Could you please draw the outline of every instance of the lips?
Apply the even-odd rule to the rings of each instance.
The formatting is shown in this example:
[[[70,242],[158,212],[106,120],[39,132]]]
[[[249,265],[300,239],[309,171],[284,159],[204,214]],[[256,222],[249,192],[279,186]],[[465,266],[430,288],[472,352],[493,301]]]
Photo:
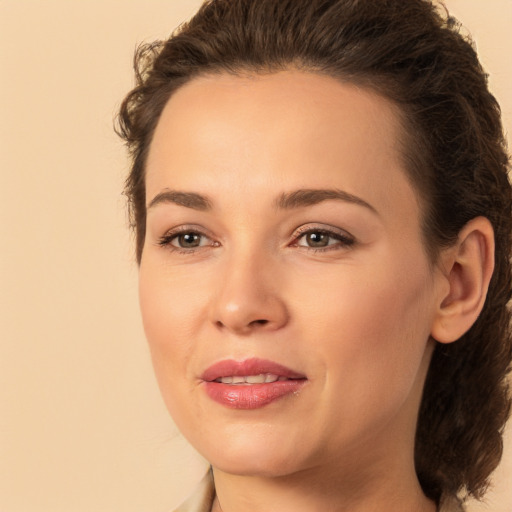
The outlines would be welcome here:
[[[204,381],[206,394],[213,400],[229,408],[236,409],[256,409],[267,405],[290,394],[296,393],[304,384],[307,380],[305,376],[286,367],[271,361],[253,358],[242,361],[225,360],[212,365],[200,377]]]

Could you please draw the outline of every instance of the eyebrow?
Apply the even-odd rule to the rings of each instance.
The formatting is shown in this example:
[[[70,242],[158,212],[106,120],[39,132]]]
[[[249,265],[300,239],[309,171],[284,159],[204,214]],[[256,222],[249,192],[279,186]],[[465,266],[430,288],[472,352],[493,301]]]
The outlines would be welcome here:
[[[361,198],[340,189],[301,189],[286,193],[282,193],[274,202],[273,206],[277,209],[293,209],[315,205],[328,200],[337,200],[365,207],[374,213],[378,215],[377,210],[370,204]],[[146,209],[154,208],[156,205],[170,203],[185,207],[202,211],[207,211],[212,209],[212,201],[207,197],[198,193],[177,191],[167,189],[156,195],[150,202]]]
[[[164,191],[156,195],[151,201],[147,207],[149,209],[154,207],[159,204],[171,203],[193,209],[204,211],[210,210],[212,207],[210,200],[206,197],[197,193],[168,190],[164,190]]]
[[[288,193],[284,193],[279,196],[275,202],[274,206],[278,209],[291,209],[315,205],[327,200],[337,200],[365,207],[374,213],[378,215],[377,210],[370,204],[361,198],[340,189],[301,189]]]

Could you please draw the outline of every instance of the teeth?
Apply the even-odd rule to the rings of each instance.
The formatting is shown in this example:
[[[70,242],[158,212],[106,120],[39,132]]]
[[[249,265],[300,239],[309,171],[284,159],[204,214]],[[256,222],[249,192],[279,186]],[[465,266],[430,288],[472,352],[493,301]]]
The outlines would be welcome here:
[[[272,383],[272,382],[288,380],[286,377],[274,375],[275,374],[258,374],[260,375],[238,376],[232,376],[222,377],[216,381],[225,384],[253,384]]]
[[[262,374],[258,375],[250,376],[247,376],[244,378],[246,383],[253,384],[258,384],[265,383],[265,381],[266,375]]]

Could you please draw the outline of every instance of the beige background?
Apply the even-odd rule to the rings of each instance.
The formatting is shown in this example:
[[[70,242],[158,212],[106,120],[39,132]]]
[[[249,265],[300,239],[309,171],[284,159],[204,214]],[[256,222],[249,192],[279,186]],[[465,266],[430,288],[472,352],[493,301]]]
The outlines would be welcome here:
[[[112,119],[120,101],[132,84],[131,60],[134,47],[139,42],[166,36],[176,25],[193,13],[200,0],[0,0],[0,512],[165,512],[186,497],[204,470],[204,462],[190,449],[176,431],[163,406],[154,381],[138,313],[135,266],[132,260],[132,242],[125,226],[124,201],[120,193],[126,165],[124,150],[112,131]],[[512,0],[447,0],[449,5],[475,36],[483,60],[492,77],[492,88],[502,104],[509,133],[512,125],[512,71],[511,52]],[[505,460],[497,475],[487,511],[512,512],[512,486],[505,483],[512,478],[512,447],[509,441]]]

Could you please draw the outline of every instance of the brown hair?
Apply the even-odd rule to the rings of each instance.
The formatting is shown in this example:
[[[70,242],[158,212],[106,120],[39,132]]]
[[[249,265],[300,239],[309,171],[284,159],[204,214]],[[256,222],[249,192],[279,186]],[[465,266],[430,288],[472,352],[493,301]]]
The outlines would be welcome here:
[[[292,67],[320,73],[373,89],[399,106],[404,127],[403,154],[409,176],[423,201],[423,226],[425,245],[433,262],[440,248],[453,244],[464,224],[480,214],[490,219],[495,232],[496,248],[495,269],[484,308],[474,326],[457,342],[436,347],[426,382],[418,422],[415,458],[418,477],[426,495],[438,501],[442,493],[455,494],[461,490],[480,498],[486,490],[489,476],[501,459],[503,426],[509,414],[510,402],[506,380],[512,356],[509,302],[511,296],[512,190],[507,177],[508,160],[498,104],[487,88],[487,79],[469,39],[460,33],[460,26],[453,17],[443,16],[429,0],[210,0],[167,40],[140,47],[135,58],[137,85],[124,100],[120,111],[118,131],[125,140],[132,156],[132,168],[126,184],[132,223],[136,233],[137,258],[140,262],[144,244],[146,215],[144,173],[146,157],[161,112],[174,90],[200,74],[215,73],[270,72]]]

